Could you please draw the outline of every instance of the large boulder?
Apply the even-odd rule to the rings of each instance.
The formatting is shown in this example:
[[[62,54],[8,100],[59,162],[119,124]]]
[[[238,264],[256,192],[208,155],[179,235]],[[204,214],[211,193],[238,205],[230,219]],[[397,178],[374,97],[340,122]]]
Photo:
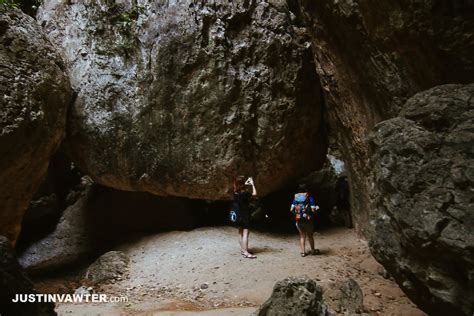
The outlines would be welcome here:
[[[276,283],[269,299],[265,302],[264,302],[256,313],[259,316],[282,316],[286,315],[317,316],[325,316],[329,314],[327,305],[323,302],[322,292],[322,288],[314,281],[305,277],[290,277]]]
[[[431,315],[472,315],[474,311],[474,197],[473,189],[474,177],[474,84],[466,85],[445,85],[417,94],[408,101],[400,116],[380,123],[376,126],[371,139],[371,145],[374,187],[373,234],[370,239],[370,248],[376,259],[382,263],[409,297],[420,307]]]
[[[336,307],[338,312],[350,315],[360,314],[364,312],[363,298],[363,294],[362,290],[357,282],[354,279],[350,278],[346,280],[341,282],[336,286],[339,288],[339,292],[336,297]]]
[[[33,18],[16,9],[10,9],[0,13],[0,152],[0,233],[15,243],[21,228],[21,220],[31,198],[40,184],[48,166],[49,159],[64,136],[67,106],[71,103],[72,93],[62,60]]]
[[[17,261],[13,250],[11,246],[11,242],[4,236],[0,236],[0,314],[8,316],[25,316],[36,315],[40,316],[55,315],[54,304],[41,302],[17,303],[12,302],[12,300],[17,300],[17,294],[27,295],[30,294],[37,294],[33,284],[25,275]]]
[[[159,197],[143,192],[125,192],[93,185],[82,193],[82,197],[64,211],[53,232],[42,238],[33,242],[19,253],[19,263],[30,273],[42,273],[66,266],[108,250],[120,242],[129,240],[132,235],[167,230],[188,229],[195,228],[197,221],[197,213],[193,201],[188,199],[169,197]]]
[[[371,186],[367,176],[370,171],[367,136],[378,122],[396,116],[407,99],[416,93],[438,85],[449,83],[468,83],[474,80],[474,2],[451,0],[439,1],[397,0],[290,0],[291,8],[306,25],[312,39],[312,46],[318,73],[327,103],[328,118],[331,131],[337,134],[343,154],[353,195],[351,204],[355,227],[367,236]]]
[[[50,0],[44,2],[38,13],[38,19],[53,42],[64,50],[73,86],[79,92],[69,119],[70,134],[67,141],[71,155],[85,173],[90,174],[98,183],[123,190],[145,191],[160,195],[169,195],[216,200],[229,198],[233,178],[239,174],[254,175],[260,193],[264,195],[319,166],[324,159],[325,147],[320,129],[321,113],[321,95],[310,46],[303,29],[295,26],[290,13],[280,1],[153,1],[109,1],[75,2]]]
[[[101,283],[110,282],[124,278],[128,272],[130,260],[127,254],[123,252],[119,251],[109,251],[102,255],[94,262],[89,266],[86,272],[85,279],[86,280],[95,284]]]

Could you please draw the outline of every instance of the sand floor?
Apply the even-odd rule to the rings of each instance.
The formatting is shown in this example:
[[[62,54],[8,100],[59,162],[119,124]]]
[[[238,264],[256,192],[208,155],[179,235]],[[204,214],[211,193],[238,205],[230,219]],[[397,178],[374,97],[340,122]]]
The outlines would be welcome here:
[[[335,283],[350,277],[358,282],[364,293],[364,305],[368,313],[375,315],[425,315],[404,295],[395,282],[380,275],[381,266],[371,257],[366,242],[358,238],[354,230],[339,228],[325,230],[315,233],[316,247],[321,250],[322,255],[301,257],[299,252],[297,235],[279,235],[252,231],[250,238],[250,247],[258,259],[246,259],[241,256],[236,229],[231,227],[205,227],[186,232],[178,231],[149,235],[122,245],[114,249],[123,251],[130,256],[131,261],[128,277],[113,283],[94,288],[95,293],[103,293],[113,296],[126,296],[129,302],[109,303],[56,304],[58,315],[249,315],[270,296],[274,283],[289,276],[307,276],[315,280],[323,287],[325,300],[330,306],[334,306]],[[57,292],[60,283],[64,287],[64,279],[50,278],[36,283],[41,292]]]

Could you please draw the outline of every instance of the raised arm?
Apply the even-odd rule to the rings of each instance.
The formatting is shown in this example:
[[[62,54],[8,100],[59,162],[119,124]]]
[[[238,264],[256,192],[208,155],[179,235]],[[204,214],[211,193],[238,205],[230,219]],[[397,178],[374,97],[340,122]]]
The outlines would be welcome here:
[[[254,183],[253,178],[250,178],[250,183],[252,187],[252,196],[257,196],[257,191]]]

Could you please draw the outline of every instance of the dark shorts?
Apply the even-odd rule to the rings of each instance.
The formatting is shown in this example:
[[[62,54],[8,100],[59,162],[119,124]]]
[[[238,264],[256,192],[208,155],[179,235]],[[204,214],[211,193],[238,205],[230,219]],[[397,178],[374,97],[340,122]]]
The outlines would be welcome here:
[[[236,225],[239,229],[249,229],[249,223],[238,223],[240,224]]]
[[[250,224],[250,218],[251,217],[243,215],[245,216],[241,216],[240,220],[237,224],[237,227],[245,229],[248,229]]]
[[[296,227],[303,232],[308,233],[310,233],[314,231],[314,227],[312,221],[303,221],[301,220],[296,222]]]

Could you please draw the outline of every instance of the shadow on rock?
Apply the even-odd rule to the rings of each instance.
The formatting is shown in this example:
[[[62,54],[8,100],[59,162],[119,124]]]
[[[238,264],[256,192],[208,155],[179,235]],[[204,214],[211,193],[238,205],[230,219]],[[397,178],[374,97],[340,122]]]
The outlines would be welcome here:
[[[54,231],[44,238],[32,243],[19,255],[19,262],[29,272],[45,272],[74,263],[107,250],[121,242],[128,240],[135,235],[167,230],[184,230],[194,228],[197,222],[197,212],[193,211],[194,201],[181,198],[168,198],[158,197],[147,193],[119,191],[94,185],[84,192],[82,197],[64,211]]]
[[[33,283],[26,277],[16,259],[10,242],[5,236],[0,236],[0,315],[9,316],[7,315],[23,316],[36,315],[40,316],[55,315],[54,304],[50,303],[29,303],[15,303],[11,301],[15,298],[17,294],[36,294]]]

